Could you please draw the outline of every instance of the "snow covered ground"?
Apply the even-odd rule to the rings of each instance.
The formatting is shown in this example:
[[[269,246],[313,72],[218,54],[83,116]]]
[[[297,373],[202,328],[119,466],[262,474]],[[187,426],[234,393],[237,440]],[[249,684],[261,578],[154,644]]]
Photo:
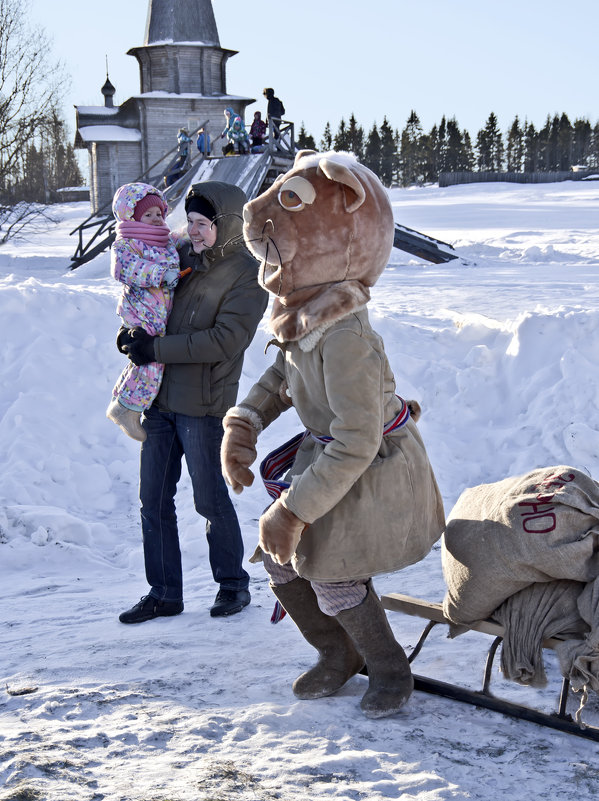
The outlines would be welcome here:
[[[88,215],[87,203],[61,206],[62,223],[29,241],[0,247],[0,801],[257,801],[309,799],[435,801],[439,799],[536,799],[567,794],[588,801],[599,792],[598,744],[417,692],[398,717],[369,721],[358,710],[366,679],[356,676],[334,698],[297,702],[290,683],[314,658],[290,620],[270,625],[273,598],[261,565],[250,565],[252,605],[229,620],[210,619],[207,611],[216,591],[209,571],[203,525],[193,509],[188,477],[182,478],[178,501],[186,586],[184,615],[128,627],[117,622],[118,613],[145,594],[137,501],[138,446],[103,416],[123,359],[114,346],[117,288],[109,277],[107,254],[71,273],[67,267],[76,242],[67,234]],[[418,399],[424,410],[420,426],[449,512],[463,488],[543,466],[566,462],[599,477],[599,216],[599,181],[534,186],[493,184],[391,191],[397,221],[453,244],[463,258],[446,265],[429,265],[396,250],[372,297],[371,316],[386,344],[401,395]],[[480,688],[488,637],[471,633],[452,641],[434,632],[415,664],[415,672]],[[397,591],[439,601],[444,591],[438,544],[421,564],[375,581],[378,592]],[[514,699],[553,710],[560,677],[551,655],[547,657],[550,688],[534,692],[493,678],[493,689]],[[257,540],[257,520],[268,499],[258,483],[235,499],[249,552]],[[267,332],[263,325],[246,358],[242,394],[264,368]],[[300,429],[293,410],[260,437],[260,455]],[[410,651],[424,626],[421,620],[388,613],[398,639]],[[599,717],[599,703],[592,698],[587,713]]]

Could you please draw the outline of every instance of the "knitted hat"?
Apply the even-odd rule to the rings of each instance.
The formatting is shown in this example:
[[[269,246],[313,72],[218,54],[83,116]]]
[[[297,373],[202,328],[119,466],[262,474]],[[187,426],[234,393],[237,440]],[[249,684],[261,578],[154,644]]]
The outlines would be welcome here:
[[[161,208],[163,219],[166,212],[166,205],[158,195],[150,193],[146,195],[136,203],[133,215],[134,220],[138,222],[141,221],[143,214],[151,208],[155,206]]]
[[[207,199],[198,195],[192,194],[187,197],[185,204],[185,209],[187,213],[194,212],[202,215],[210,220],[214,220],[216,213],[213,206],[211,204]]]

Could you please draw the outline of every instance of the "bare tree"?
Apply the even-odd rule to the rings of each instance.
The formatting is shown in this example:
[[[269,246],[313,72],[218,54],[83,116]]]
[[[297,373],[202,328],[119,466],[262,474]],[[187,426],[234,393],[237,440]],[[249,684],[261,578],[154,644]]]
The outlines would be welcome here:
[[[14,205],[6,206],[0,205],[0,245],[4,244],[11,239],[17,240],[25,238],[25,229],[29,235],[47,230],[61,220],[60,216],[49,207],[43,204],[21,201]]]
[[[65,81],[61,64],[50,62],[50,46],[43,29],[29,25],[30,7],[28,0],[0,0],[0,194],[5,200],[18,172],[19,161],[31,139],[47,124],[53,110],[58,104],[60,91],[64,88]]]

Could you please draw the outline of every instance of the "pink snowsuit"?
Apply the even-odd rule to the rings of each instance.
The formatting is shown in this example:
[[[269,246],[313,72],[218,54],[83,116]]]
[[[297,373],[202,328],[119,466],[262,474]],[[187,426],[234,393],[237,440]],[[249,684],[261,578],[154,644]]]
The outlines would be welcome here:
[[[122,293],[117,306],[117,311],[126,327],[142,327],[149,335],[160,336],[165,334],[167,319],[172,307],[174,285],[168,286],[164,282],[167,271],[179,270],[179,257],[174,243],[179,240],[171,233],[166,247],[152,246],[138,239],[122,238],[118,235],[111,248],[111,275],[123,284]],[[158,392],[164,369],[164,364],[152,363],[139,367],[129,362],[119,377],[113,389],[112,397],[126,407],[140,412],[150,407]],[[143,183],[132,183],[120,187],[115,194],[113,202],[113,212],[117,221],[132,221],[136,203],[147,194],[156,194],[164,200],[162,193],[154,187]]]

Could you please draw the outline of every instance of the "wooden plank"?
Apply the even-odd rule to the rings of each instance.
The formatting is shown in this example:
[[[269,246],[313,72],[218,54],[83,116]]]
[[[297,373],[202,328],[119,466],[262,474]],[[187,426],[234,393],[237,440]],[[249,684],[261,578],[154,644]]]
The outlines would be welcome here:
[[[449,625],[454,625],[493,636],[503,637],[505,633],[504,627],[492,620],[484,620],[469,624],[454,624],[444,616],[441,603],[427,601],[398,593],[390,593],[380,597],[384,608],[390,611],[395,611]],[[554,638],[543,640],[543,647],[554,649],[560,641]]]
[[[391,593],[381,596],[383,607],[391,611],[398,611],[410,615],[433,620],[438,623],[444,623],[449,624],[442,611],[441,603],[429,602],[399,593]]]

